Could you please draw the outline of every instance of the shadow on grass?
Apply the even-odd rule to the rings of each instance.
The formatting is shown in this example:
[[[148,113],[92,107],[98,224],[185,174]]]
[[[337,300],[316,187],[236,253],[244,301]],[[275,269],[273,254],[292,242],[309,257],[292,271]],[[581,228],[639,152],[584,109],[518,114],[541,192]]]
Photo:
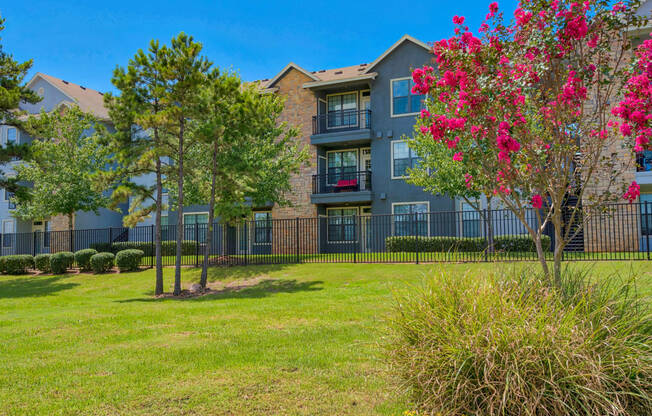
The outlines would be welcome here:
[[[294,265],[290,264],[277,264],[273,265],[248,265],[226,266],[210,266],[208,269],[208,282],[216,282],[226,280],[232,280],[249,279],[270,273],[279,271]],[[201,272],[201,268],[194,268],[184,273],[184,279],[194,282],[199,282]]]
[[[244,287],[240,286],[225,287],[200,296],[192,297],[165,297],[157,298],[151,297],[120,300],[115,301],[119,303],[144,302],[183,301],[199,302],[226,299],[264,298],[272,295],[276,293],[292,293],[310,291],[319,291],[324,289],[318,285],[323,284],[323,281],[309,281],[299,282],[295,280],[281,279],[264,279],[253,285]]]
[[[30,276],[8,280],[0,281],[0,298],[12,298],[35,297],[46,296],[60,291],[67,290],[79,285],[78,283],[66,282],[60,282],[68,276],[50,276],[46,277]]]

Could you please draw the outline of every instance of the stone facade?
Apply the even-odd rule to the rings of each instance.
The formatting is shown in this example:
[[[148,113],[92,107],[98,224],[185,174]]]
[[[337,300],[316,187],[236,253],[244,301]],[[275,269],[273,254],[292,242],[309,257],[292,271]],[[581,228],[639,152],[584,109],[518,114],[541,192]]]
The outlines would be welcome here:
[[[300,132],[297,141],[309,151],[310,157],[307,163],[301,167],[299,172],[291,177],[290,182],[291,191],[285,196],[292,204],[286,207],[274,206],[272,210],[273,219],[286,221],[275,221],[275,226],[272,252],[277,253],[294,253],[298,246],[300,253],[308,254],[317,252],[318,237],[315,233],[316,227],[308,227],[299,220],[299,229],[297,234],[295,218],[312,218],[317,216],[317,210],[316,205],[312,204],[310,198],[312,191],[312,179],[317,161],[317,155],[316,148],[310,144],[310,137],[312,133],[312,117],[316,114],[317,100],[314,94],[309,89],[303,88],[303,84],[313,80],[305,74],[291,67],[272,87],[278,88],[277,94],[285,97],[285,105],[279,121],[298,128]]]

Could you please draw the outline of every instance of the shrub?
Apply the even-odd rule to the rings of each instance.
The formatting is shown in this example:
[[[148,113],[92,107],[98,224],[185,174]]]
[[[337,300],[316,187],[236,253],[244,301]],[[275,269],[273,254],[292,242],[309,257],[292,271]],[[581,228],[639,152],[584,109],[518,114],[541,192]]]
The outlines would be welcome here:
[[[94,273],[104,273],[109,271],[113,268],[114,262],[115,257],[113,253],[104,252],[102,253],[98,253],[92,256],[90,260],[90,264],[92,269]]]
[[[52,273],[56,274],[60,274],[65,273],[67,269],[71,268],[74,262],[74,254],[71,252],[58,252],[50,256],[50,266]]]
[[[142,250],[132,249],[126,249],[118,252],[115,258],[116,265],[117,265],[121,272],[124,271],[134,271],[138,270],[141,262],[141,260],[144,254]]]
[[[22,274],[26,273],[28,268],[34,268],[34,257],[30,255],[9,255],[7,256],[3,256],[2,269],[4,273],[15,275]]]
[[[39,254],[34,257],[35,268],[40,271],[45,273],[49,273],[51,271],[50,264],[50,254]]]
[[[115,242],[111,244],[107,243],[96,243],[89,245],[93,248],[100,252],[104,251],[116,254],[120,251],[130,249],[137,249],[143,251],[144,256],[153,256],[155,248],[153,243],[149,242],[128,241],[126,242]],[[196,254],[198,242],[194,240],[182,240],[182,255],[192,255]],[[162,256],[174,256],[176,253],[176,241],[162,241]]]
[[[386,248],[390,252],[481,252],[485,250],[487,246],[487,240],[483,237],[462,237],[440,236],[429,237],[401,236],[386,237]],[[500,235],[494,237],[494,248],[497,251],[510,252],[534,252],[536,251],[533,239],[528,235]],[[550,251],[551,241],[549,236],[543,234],[542,239],[543,251]]]
[[[443,276],[431,280],[415,292],[405,294],[397,299],[388,351],[394,368],[410,389],[418,409],[425,414],[542,415],[631,415],[652,414],[652,329],[649,306],[628,283],[610,287],[607,279],[592,285],[589,278],[566,277],[561,289],[551,289],[527,269],[519,276]]]
[[[88,248],[90,249],[83,249],[78,251],[74,253],[74,258],[76,262],[78,267],[82,270],[86,271],[90,270],[90,258],[94,255],[98,253],[97,250]]]

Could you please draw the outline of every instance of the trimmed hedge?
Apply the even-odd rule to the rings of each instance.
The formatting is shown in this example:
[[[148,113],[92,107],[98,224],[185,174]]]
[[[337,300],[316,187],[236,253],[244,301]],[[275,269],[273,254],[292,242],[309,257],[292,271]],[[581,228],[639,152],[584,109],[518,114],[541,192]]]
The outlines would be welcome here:
[[[70,252],[58,252],[50,256],[50,266],[52,273],[56,274],[60,274],[65,273],[67,269],[71,268],[74,262],[74,253]]]
[[[487,241],[482,237],[451,237],[447,236],[421,237],[417,239],[413,236],[386,237],[386,243],[387,251],[392,252],[480,252],[485,250],[487,246]],[[536,252],[534,241],[529,235],[500,235],[494,237],[494,250],[504,252]],[[550,237],[546,235],[542,235],[542,245],[544,251],[550,251],[551,243]]]
[[[109,271],[113,268],[114,262],[115,257],[113,253],[107,252],[103,252],[93,255],[90,259],[90,265],[94,273],[104,273]]]
[[[91,270],[90,265],[90,260],[92,256],[98,253],[98,251],[94,249],[91,248],[79,250],[74,253],[74,258],[79,268],[84,271],[88,271]]]
[[[45,273],[49,273],[51,271],[50,264],[50,259],[51,255],[49,254],[39,254],[34,257],[35,268],[40,271]]]
[[[34,257],[31,255],[9,255],[7,256],[3,256],[3,260],[1,264],[3,274],[4,273],[14,275],[25,274],[29,268],[34,268]]]
[[[121,251],[129,249],[135,249],[143,251],[144,256],[154,256],[155,247],[153,243],[149,242],[127,241],[129,242],[100,243],[95,243],[90,245],[91,248],[95,249],[99,252],[109,252],[116,254]],[[194,255],[197,251],[198,243],[194,240],[182,240],[182,255]],[[162,241],[162,256],[174,256],[176,253],[176,241]]]
[[[123,251],[118,252],[115,258],[116,265],[117,265],[121,272],[126,271],[138,271],[144,252],[141,250],[133,249],[121,250]]]

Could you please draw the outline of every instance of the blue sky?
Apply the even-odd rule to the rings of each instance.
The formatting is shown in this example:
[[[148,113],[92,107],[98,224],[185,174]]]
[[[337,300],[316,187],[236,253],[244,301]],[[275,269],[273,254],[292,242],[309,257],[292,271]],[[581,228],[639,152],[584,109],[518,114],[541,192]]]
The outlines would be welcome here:
[[[20,60],[34,58],[33,73],[42,72],[102,91],[111,90],[110,76],[116,65],[125,65],[139,48],[146,48],[152,38],[167,43],[171,37],[182,31],[190,34],[203,43],[205,55],[219,67],[236,69],[246,81],[272,77],[291,60],[311,71],[370,62],[406,33],[428,43],[451,35],[454,27],[451,20],[454,15],[463,15],[475,31],[487,12],[489,0],[412,2],[400,1],[363,2],[359,1],[264,1],[234,2],[189,0],[183,1],[116,0],[99,2],[70,0],[66,1],[10,1],[0,6],[0,13],[6,20],[6,29],[1,33],[3,48]],[[511,16],[517,1],[503,2],[498,3]]]

